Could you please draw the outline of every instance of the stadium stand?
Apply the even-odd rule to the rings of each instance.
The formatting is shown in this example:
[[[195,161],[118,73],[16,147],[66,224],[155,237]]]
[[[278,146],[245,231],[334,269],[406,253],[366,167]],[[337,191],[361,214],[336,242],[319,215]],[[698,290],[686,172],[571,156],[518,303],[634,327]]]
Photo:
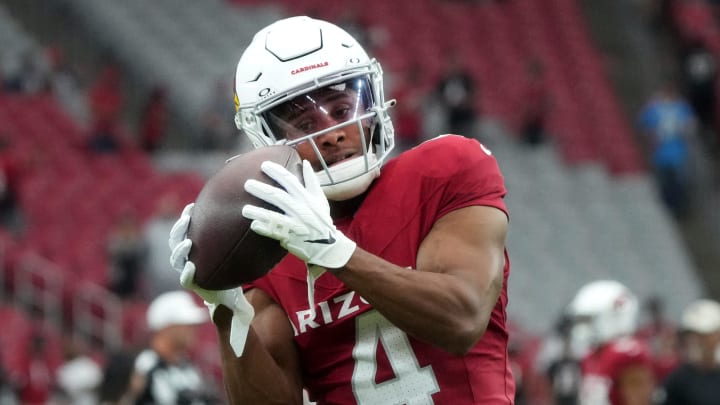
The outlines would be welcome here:
[[[4,301],[11,303],[18,310],[2,312],[22,320],[24,311],[57,330],[69,329],[70,334],[89,340],[105,349],[111,349],[127,343],[139,343],[122,340],[123,335],[141,329],[143,324],[138,317],[124,327],[132,330],[121,331],[119,321],[123,316],[124,304],[107,291],[108,261],[105,243],[109,227],[125,210],[131,210],[144,219],[149,218],[159,198],[166,193],[175,193],[181,201],[191,201],[202,186],[202,179],[194,173],[163,174],[156,171],[148,157],[136,149],[129,147],[116,155],[95,155],[84,147],[85,131],[71,119],[50,93],[41,92],[37,94],[9,93],[0,95],[0,119],[2,136],[12,144],[12,154],[17,161],[24,162],[20,186],[20,198],[25,224],[22,234],[16,238],[4,232],[0,240],[3,256],[0,276]],[[39,45],[0,7],[0,25],[6,34],[1,36],[9,45],[3,48],[7,53],[19,51],[41,52]]]
[[[145,85],[164,84],[169,90],[169,99],[181,118],[190,125],[197,125],[201,113],[211,96],[210,91],[218,80],[225,78],[229,87],[235,64],[239,58],[240,44],[247,43],[254,32],[278,18],[281,14],[277,7],[271,6],[254,7],[241,10],[230,7],[222,0],[214,0],[199,2],[189,0],[144,2],[139,0],[105,3],[83,0],[67,0],[68,4],[96,36],[98,44],[112,49],[133,73],[145,81]]]
[[[503,170],[508,190],[507,200],[512,223],[508,241],[513,272],[511,276],[509,314],[517,324],[536,334],[545,332],[560,313],[573,293],[587,280],[599,278],[615,278],[629,285],[642,297],[673,290],[673,295],[667,297],[669,309],[677,316],[684,303],[702,293],[691,262],[668,215],[657,202],[650,178],[642,174],[612,177],[603,166],[595,163],[578,164],[570,168],[564,165],[554,145],[544,145],[534,149],[520,147],[505,135],[497,134],[488,141]]]

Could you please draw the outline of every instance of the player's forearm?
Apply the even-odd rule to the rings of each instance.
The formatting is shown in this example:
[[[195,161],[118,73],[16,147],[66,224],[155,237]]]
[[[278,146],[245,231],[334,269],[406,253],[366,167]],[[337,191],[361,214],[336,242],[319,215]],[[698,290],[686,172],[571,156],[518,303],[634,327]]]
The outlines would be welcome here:
[[[458,277],[452,275],[422,271],[415,271],[397,266],[358,248],[347,266],[336,273],[337,277],[371,304],[395,325],[414,337],[440,347],[454,354],[463,354],[477,342],[485,331],[492,311],[502,287],[502,273],[498,279],[490,280],[481,293]]]
[[[289,379],[265,348],[252,328],[250,329],[242,357],[236,357],[229,343],[231,312],[223,307],[216,309],[214,320],[218,333],[223,372],[224,384],[229,403],[236,404],[302,404],[301,393]]]

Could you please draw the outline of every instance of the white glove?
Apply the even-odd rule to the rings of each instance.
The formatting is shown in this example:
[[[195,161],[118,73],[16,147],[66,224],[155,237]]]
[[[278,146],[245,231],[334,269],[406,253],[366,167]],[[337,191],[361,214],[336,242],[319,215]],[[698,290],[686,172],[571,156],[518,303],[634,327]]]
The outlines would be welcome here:
[[[168,241],[171,250],[170,261],[172,268],[180,273],[180,282],[183,287],[193,291],[204,300],[212,318],[217,307],[222,305],[230,309],[233,313],[231,321],[230,338],[230,344],[236,356],[240,357],[243,351],[251,322],[254,316],[254,309],[244,295],[241,287],[225,290],[212,291],[198,287],[193,281],[196,269],[195,264],[187,258],[192,246],[192,241],[186,237],[194,204],[193,202],[185,207],[180,217],[172,227]]]
[[[277,182],[282,188],[251,179],[245,183],[245,191],[281,209],[284,213],[278,212],[248,204],[243,207],[242,215],[252,220],[251,229],[259,234],[279,241],[281,245],[291,253],[307,263],[331,269],[342,268],[349,260],[356,248],[356,243],[348,238],[336,228],[331,217],[329,204],[310,163],[306,159],[303,163],[303,174],[305,186],[291,173],[281,165],[268,161],[262,162],[261,170]]]

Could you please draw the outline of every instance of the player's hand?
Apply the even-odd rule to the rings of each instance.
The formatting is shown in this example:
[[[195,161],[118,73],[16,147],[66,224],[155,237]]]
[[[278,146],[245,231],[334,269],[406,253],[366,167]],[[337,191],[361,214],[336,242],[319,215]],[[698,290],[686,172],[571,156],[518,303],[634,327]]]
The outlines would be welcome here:
[[[278,212],[248,204],[243,207],[242,214],[252,221],[251,229],[259,234],[279,241],[281,245],[291,253],[307,263],[331,269],[342,268],[349,260],[357,245],[336,228],[331,217],[329,204],[310,163],[306,159],[303,163],[303,174],[305,186],[291,173],[281,165],[267,161],[262,163],[261,170],[283,187],[277,187],[252,179],[245,182],[245,191],[281,209],[284,213]]]
[[[225,290],[212,291],[201,288],[193,282],[196,268],[194,263],[187,258],[192,246],[192,241],[186,237],[194,204],[192,203],[186,206],[181,215],[172,228],[168,242],[171,250],[170,262],[173,269],[180,273],[180,282],[182,286],[194,292],[203,299],[210,312],[211,318],[219,305],[223,305],[231,310],[233,314],[231,322],[230,337],[230,344],[236,356],[240,357],[243,351],[251,322],[254,316],[254,310],[245,297],[241,287]]]

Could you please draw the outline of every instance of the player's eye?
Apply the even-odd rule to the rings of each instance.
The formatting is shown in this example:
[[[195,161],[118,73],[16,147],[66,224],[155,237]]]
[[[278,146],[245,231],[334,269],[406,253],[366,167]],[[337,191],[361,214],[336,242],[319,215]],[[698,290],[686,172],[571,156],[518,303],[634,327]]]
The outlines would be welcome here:
[[[295,128],[299,130],[305,134],[309,134],[315,130],[316,126],[315,120],[311,120],[307,119],[299,122],[295,125]]]
[[[350,113],[350,108],[347,106],[338,106],[340,107],[336,107],[333,111],[333,118],[338,121],[343,121],[347,118]]]

